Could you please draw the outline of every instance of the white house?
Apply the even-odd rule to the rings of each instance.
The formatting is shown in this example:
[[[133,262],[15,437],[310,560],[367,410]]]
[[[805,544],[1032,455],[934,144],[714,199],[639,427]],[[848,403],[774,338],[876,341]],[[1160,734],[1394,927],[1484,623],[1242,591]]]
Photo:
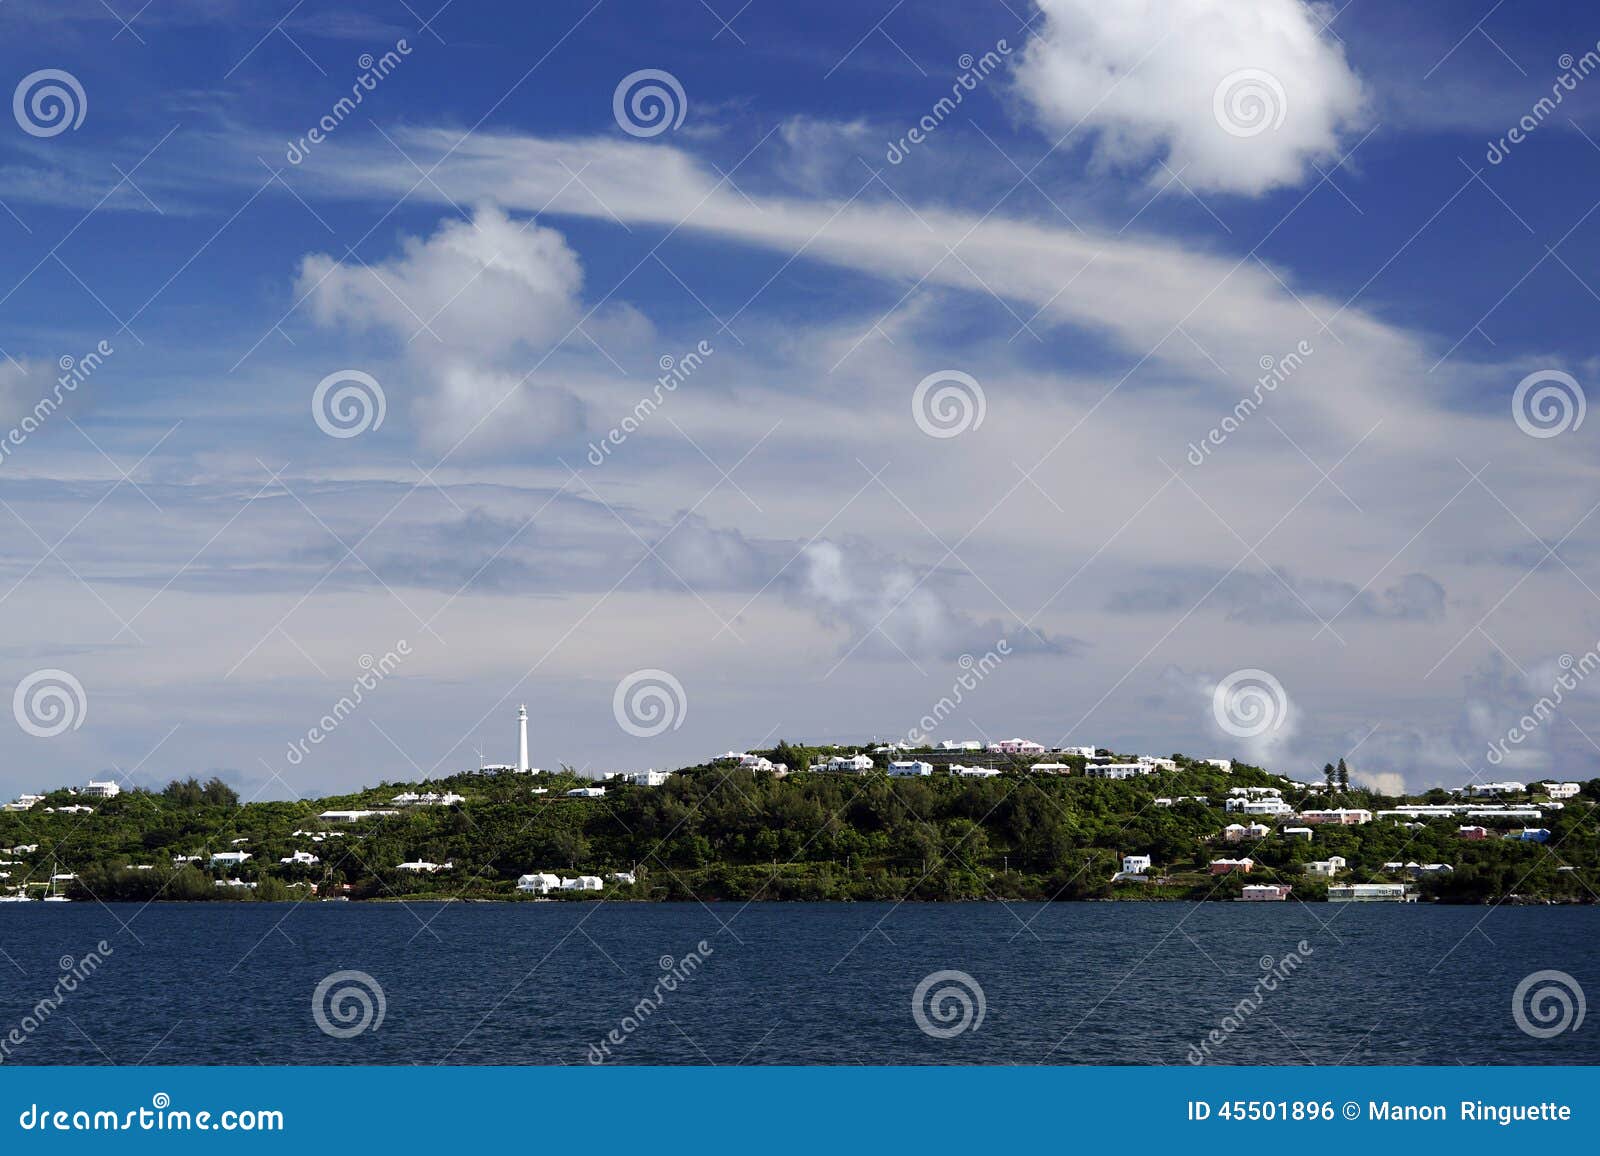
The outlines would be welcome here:
[[[395,870],[419,874],[431,874],[443,870],[453,869],[453,863],[449,861],[441,864],[425,861],[408,861],[396,865]]]
[[[374,817],[387,817],[396,815],[400,812],[393,810],[364,810],[331,810],[322,812],[317,816],[321,820],[332,823],[351,823]]]
[[[1097,749],[1093,746],[1068,746],[1059,748],[1059,753],[1065,755],[1080,757],[1087,759],[1096,757]]]
[[[4,804],[4,811],[20,812],[29,810],[44,800],[45,796],[34,794],[22,794],[16,801]]]
[[[613,778],[628,782],[635,786],[648,787],[658,787],[664,784],[670,776],[672,772],[656,770],[652,768],[641,772],[617,772]],[[767,769],[771,769],[770,762]]]
[[[1528,789],[1525,783],[1511,781],[1490,783],[1470,784],[1460,788],[1456,788],[1453,793],[1471,798],[1478,797],[1496,797],[1507,794],[1522,793]]]
[[[1293,808],[1280,798],[1272,797],[1253,799],[1238,797],[1231,797],[1224,802],[1224,811],[1255,816],[1272,816],[1293,815]]]
[[[596,786],[594,787],[581,787],[572,789],[565,792],[566,797],[579,798],[603,798],[607,792],[604,787]]]
[[[411,792],[406,792],[394,797],[390,802],[396,806],[449,806],[465,802],[464,796],[454,793],[446,793],[430,792],[419,794]]]
[[[45,807],[45,813],[80,814],[93,814],[95,809],[83,804],[70,804],[57,808]]]
[[[1343,856],[1334,855],[1325,860],[1309,862],[1306,865],[1306,871],[1309,875],[1331,878],[1346,868],[1348,862]]]
[[[1550,799],[1569,799],[1577,796],[1582,786],[1576,782],[1545,782],[1538,785]]]
[[[1174,759],[1140,755],[1136,758],[1137,762],[1166,771],[1174,771],[1178,768]]]
[[[1156,769],[1148,764],[1136,763],[1087,764],[1084,771],[1085,777],[1117,780],[1123,780],[1153,773]]]
[[[533,873],[520,876],[517,882],[517,890],[521,892],[539,894],[545,894],[553,890],[561,890],[562,882],[558,875],[547,873]]]
[[[1227,759],[1213,758],[1208,758],[1203,760],[1206,764],[1226,773],[1231,773],[1232,767],[1232,761]]]
[[[1029,767],[1030,773],[1055,774],[1062,775],[1072,773],[1072,765],[1056,762],[1042,762],[1033,764]]]
[[[80,789],[79,793],[87,797],[110,798],[118,796],[121,792],[121,786],[116,781],[97,781],[91,780],[84,787]]]
[[[990,778],[997,777],[1002,773],[997,769],[962,765],[953,763],[949,767],[950,774],[957,776],[975,778]]]
[[[295,851],[289,856],[279,859],[280,864],[289,865],[315,865],[320,863],[319,857],[309,852],[303,851]]]
[[[1281,832],[1287,838],[1302,838],[1308,842],[1313,839],[1313,832],[1311,827],[1295,826],[1297,827],[1284,827]]]
[[[632,886],[637,882],[635,873],[627,871],[609,873],[608,878],[612,881],[619,884]]]
[[[888,769],[889,775],[893,777],[922,777],[931,776],[933,769],[932,765],[924,761],[916,760],[908,760],[906,761],[890,761]]]
[[[603,882],[598,876],[580,876],[572,879],[562,879],[559,884],[562,891],[593,891],[598,892],[603,890]]]
[[[250,852],[243,852],[228,851],[212,853],[209,860],[211,866],[239,865],[253,857]]]
[[[875,765],[871,756],[863,753],[847,756],[836,755],[831,757],[826,764],[826,769],[831,772],[863,773],[871,771]]]
[[[983,744],[977,740],[942,740],[939,745],[940,749],[948,751],[981,751]]]
[[[1125,855],[1122,860],[1122,873],[1127,874],[1142,874],[1149,870],[1152,865],[1152,858],[1148,855]]]

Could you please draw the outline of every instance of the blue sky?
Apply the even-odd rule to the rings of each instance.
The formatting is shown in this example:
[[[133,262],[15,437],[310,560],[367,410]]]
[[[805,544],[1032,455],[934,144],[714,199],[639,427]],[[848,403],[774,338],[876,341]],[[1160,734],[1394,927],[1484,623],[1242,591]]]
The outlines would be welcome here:
[[[767,4],[372,4],[10,3],[0,5],[2,75],[21,101],[0,133],[0,424],[11,430],[61,392],[0,459],[0,600],[8,687],[44,670],[68,675],[71,724],[0,727],[0,786],[19,791],[116,772],[141,782],[215,771],[262,795],[311,794],[512,758],[515,705],[530,704],[536,761],[602,770],[671,766],[771,740],[902,737],[1001,642],[1005,658],[932,733],[1251,757],[1299,774],[1340,756],[1382,785],[1593,773],[1600,709],[1585,686],[1495,765],[1485,754],[1600,637],[1591,426],[1532,437],[1513,411],[1519,381],[1551,372],[1573,402],[1595,375],[1600,80],[1586,75],[1600,32],[1584,5],[1208,3]],[[383,423],[331,437],[312,413],[318,383],[348,370],[378,384]],[[1273,726],[1243,735],[1220,725],[1213,690],[1240,669],[1273,676]],[[617,686],[639,670],[670,673],[666,729],[618,722]],[[672,125],[623,124],[613,98],[641,70],[671,76]],[[984,414],[931,437],[913,413],[919,383],[933,377]],[[402,661],[296,761],[287,752],[403,639]],[[66,73],[74,128],[27,101]],[[109,348],[77,388],[57,391],[58,362]],[[669,390],[660,365],[705,348]],[[1304,346],[1272,390],[1256,379]],[[1195,465],[1189,447],[1236,421]],[[368,73],[359,107],[336,109]]]

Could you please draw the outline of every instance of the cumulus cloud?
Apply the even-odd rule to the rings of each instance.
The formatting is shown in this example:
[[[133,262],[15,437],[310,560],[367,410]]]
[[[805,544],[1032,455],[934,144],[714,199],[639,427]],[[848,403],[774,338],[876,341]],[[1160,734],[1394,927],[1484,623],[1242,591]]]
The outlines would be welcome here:
[[[1254,195],[1301,181],[1311,161],[1336,154],[1342,133],[1361,118],[1364,100],[1362,84],[1349,67],[1338,41],[1323,31],[1317,7],[1299,0],[1128,0],[1112,5],[1090,0],[1038,0],[1046,18],[1042,36],[1031,43],[1017,70],[1017,89],[1043,129],[1055,135],[1081,129],[1096,132],[1097,158],[1114,165],[1148,164],[1160,158],[1194,188]]]
[[[998,618],[980,620],[953,607],[947,598],[909,566],[824,540],[807,546],[799,562],[800,574],[788,584],[792,597],[811,606],[825,622],[848,629],[853,644],[880,646],[916,657],[949,658],[993,647],[998,640],[1007,639],[1014,653],[1071,653],[1082,648],[1078,641],[1055,639]]]
[[[1392,771],[1369,771],[1358,769],[1351,769],[1352,784],[1386,796],[1403,796],[1409,791],[1403,775]]]
[[[527,363],[536,362],[572,333],[581,315],[582,267],[559,231],[513,220],[497,207],[480,206],[471,221],[447,220],[428,238],[405,238],[400,256],[378,264],[342,263],[325,254],[309,254],[301,260],[297,287],[315,321],[324,327],[385,331],[405,342],[406,357],[426,386],[413,400],[424,442],[443,448],[481,430],[481,440],[537,441],[570,433],[582,426],[583,406],[570,389],[528,377]]]

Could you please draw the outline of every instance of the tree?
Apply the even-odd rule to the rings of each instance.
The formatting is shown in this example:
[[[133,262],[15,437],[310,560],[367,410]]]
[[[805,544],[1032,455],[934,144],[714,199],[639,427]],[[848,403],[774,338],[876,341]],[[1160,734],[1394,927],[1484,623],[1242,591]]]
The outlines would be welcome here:
[[[1345,759],[1341,757],[1338,763],[1336,772],[1339,780],[1339,787],[1341,791],[1348,791],[1350,786],[1349,779],[1349,771]]]
[[[1336,774],[1335,769],[1332,763],[1326,763],[1323,772],[1327,788],[1331,793],[1336,787]]]

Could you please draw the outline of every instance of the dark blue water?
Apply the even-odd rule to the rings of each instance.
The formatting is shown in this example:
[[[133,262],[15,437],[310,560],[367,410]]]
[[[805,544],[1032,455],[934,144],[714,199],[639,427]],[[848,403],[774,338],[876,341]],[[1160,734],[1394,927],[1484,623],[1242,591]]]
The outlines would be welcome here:
[[[8,1043],[8,1062],[36,1064],[586,1063],[613,1029],[624,1041],[609,1045],[614,1062],[682,1064],[792,1063],[1183,1064],[1214,1029],[1209,1062],[1236,1064],[1540,1064],[1600,1062],[1600,1022],[1590,1019],[1547,1040],[1525,1034],[1512,1015],[1512,992],[1529,973],[1556,969],[1600,995],[1600,908],[1444,908],[1421,905],[1181,904],[936,905],[346,904],[36,905],[0,906],[0,1039],[21,1024],[23,1043]],[[319,980],[342,969],[366,972],[384,992],[382,1024],[348,1039],[320,1030],[311,1005]],[[924,977],[945,969],[966,972],[983,991],[982,1024],[946,1039],[924,1033],[912,1012],[912,994]],[[103,939],[112,949],[95,972],[30,1031],[24,1021],[56,984],[63,956],[80,961]],[[710,949],[700,968],[636,1020],[628,1019],[660,979],[664,955],[677,967],[703,940]],[[1258,1004],[1224,1025],[1264,972],[1303,941],[1311,950]]]

